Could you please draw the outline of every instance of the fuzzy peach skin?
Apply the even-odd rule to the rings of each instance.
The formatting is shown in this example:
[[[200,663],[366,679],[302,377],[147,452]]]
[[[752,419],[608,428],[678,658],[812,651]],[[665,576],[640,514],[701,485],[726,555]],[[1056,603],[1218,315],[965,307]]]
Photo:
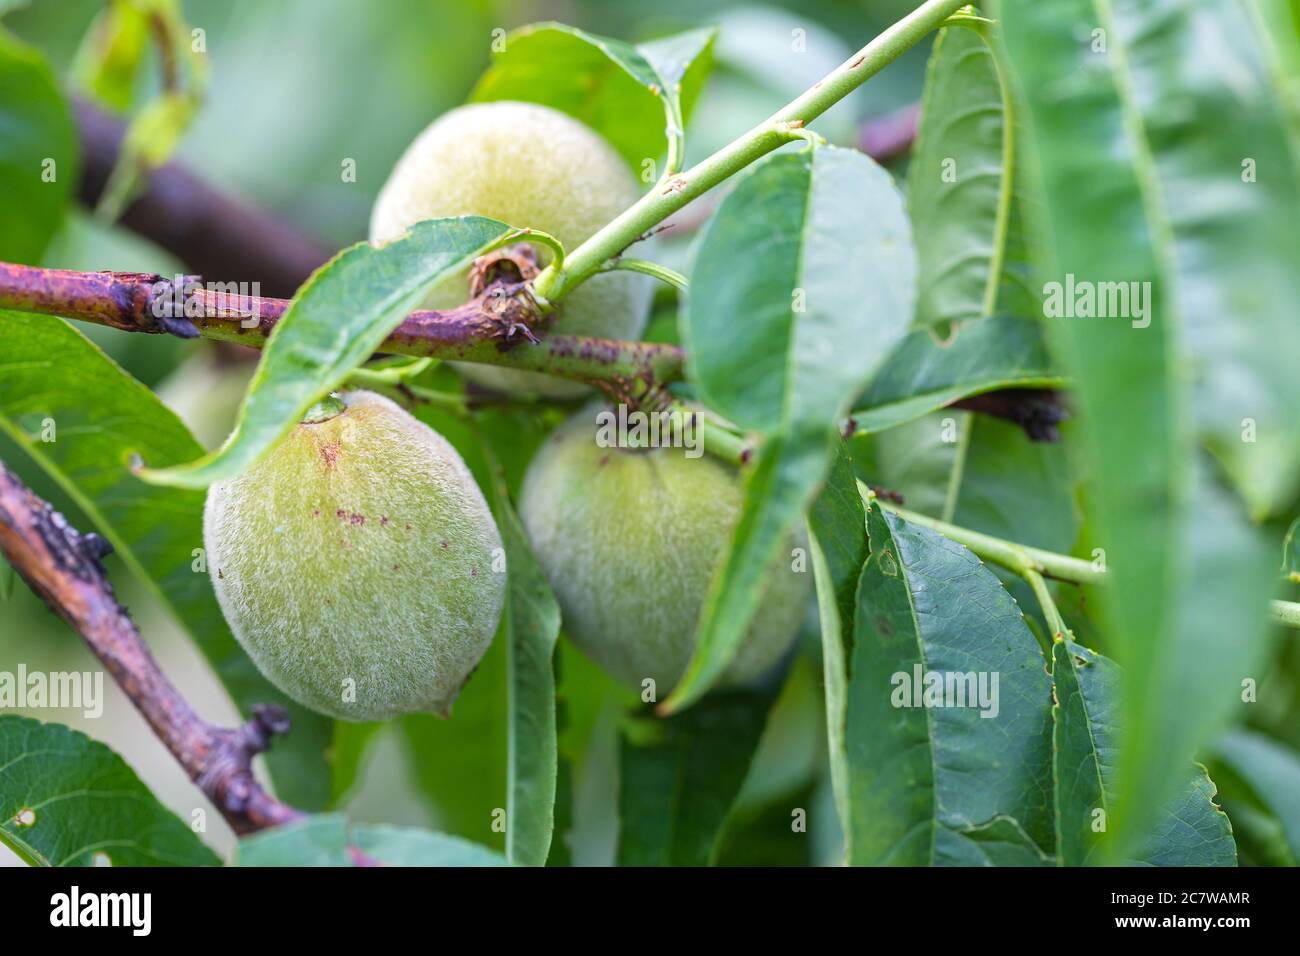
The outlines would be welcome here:
[[[535,553],[561,605],[563,630],[586,654],[615,679],[632,686],[653,678],[658,696],[665,696],[683,673],[694,648],[698,620],[711,579],[739,517],[742,493],[735,470],[709,455],[689,459],[681,448],[629,449],[600,447],[596,441],[596,406],[576,414],[547,440],[527,470],[519,513]],[[722,683],[739,684],[753,679],[775,664],[789,647],[799,625],[810,591],[810,572],[795,571],[788,547],[773,565],[761,606]]]
[[[609,143],[584,124],[550,107],[509,101],[467,105],[444,114],[421,133],[401,157],[381,191],[371,214],[370,240],[379,243],[396,238],[417,221],[474,214],[499,220],[513,226],[535,228],[555,236],[570,251],[639,199],[640,188],[630,168]],[[552,333],[636,340],[645,327],[652,293],[651,279],[625,272],[593,276],[564,300]],[[565,399],[586,393],[586,386],[542,374],[463,363],[457,365],[467,378],[500,391]],[[450,308],[464,303],[468,297],[465,273],[441,281],[424,305],[428,308]],[[550,260],[550,251],[538,249],[544,263]]]
[[[204,533],[208,566],[219,602],[233,633],[265,676],[289,697],[321,713],[347,720],[376,720],[421,710],[447,716],[455,697],[490,644],[502,610],[506,583],[505,571],[493,571],[502,541],[486,502],[458,453],[446,440],[387,399],[363,390],[341,395],[347,409],[326,420],[298,425],[274,450],[239,477],[210,487],[205,510]]]

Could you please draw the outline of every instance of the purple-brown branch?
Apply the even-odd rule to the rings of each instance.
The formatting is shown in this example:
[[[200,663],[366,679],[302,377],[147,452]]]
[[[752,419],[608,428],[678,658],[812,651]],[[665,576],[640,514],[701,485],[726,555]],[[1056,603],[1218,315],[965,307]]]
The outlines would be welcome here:
[[[920,103],[913,103],[888,114],[868,120],[859,128],[858,148],[878,162],[887,164],[905,155],[911,150],[916,137],[921,108]]]
[[[314,269],[329,258],[329,250],[283,221],[209,187],[175,161],[149,173],[139,196],[124,210],[121,223],[173,253],[198,272],[257,282],[275,296],[290,296]],[[482,310],[415,311],[385,344],[381,351],[497,364],[564,376],[595,384],[616,399],[637,400],[647,389],[682,377],[685,357],[675,347],[576,337],[550,336],[537,348],[506,353],[499,349],[500,318],[484,323]],[[202,289],[194,295],[196,318],[155,310],[157,274],[67,273],[58,277],[0,274],[0,306],[57,314],[127,330],[195,336],[260,347],[287,306],[285,298],[221,298]],[[82,151],[81,200],[93,207],[102,193],[121,146],[125,126],[84,99],[73,98]],[[953,404],[959,407],[1017,423],[1032,440],[1056,441],[1056,424],[1067,416],[1057,393],[1006,389]],[[878,162],[889,163],[907,154],[915,141],[920,105],[914,103],[861,125],[858,147]],[[709,202],[697,202],[665,225],[683,233],[698,227],[714,209]],[[249,315],[256,317],[256,327],[244,327]]]
[[[635,398],[649,388],[682,378],[685,354],[677,346],[572,336],[548,336],[537,342],[534,333],[544,331],[549,318],[528,311],[523,298],[510,292],[517,289],[520,271],[487,277],[470,303],[447,311],[414,311],[380,346],[379,352],[483,363],[556,375],[596,385],[615,397]],[[203,287],[196,276],[181,277],[181,283],[155,274],[109,272],[89,273],[0,263],[0,307],[63,316],[127,331],[204,337],[261,348],[290,304],[286,299],[228,294]],[[525,258],[518,252],[509,261],[519,266]]]
[[[273,735],[288,732],[288,717],[278,706],[256,707],[251,720],[237,729],[213,725],[198,715],[159,668],[126,610],[119,604],[100,561],[112,550],[96,533],[80,533],[0,462],[0,552],[50,609],[79,633],[174,757],[237,833],[244,834],[299,819],[305,814],[276,800],[255,780],[251,765],[254,757],[268,748]]]
[[[1069,418],[1069,410],[1061,392],[1050,389],[1001,389],[980,394],[952,403],[949,407],[967,410],[1006,420],[1022,428],[1030,440],[1040,442],[1058,442],[1060,437],[1057,426]]]
[[[529,310],[527,296],[517,294],[532,273],[530,253],[524,246],[475,265],[474,299],[454,310],[415,310],[381,345],[378,352],[482,363],[561,376],[596,386],[615,401],[638,405],[684,375],[686,354],[675,345],[553,335],[538,339],[551,319]],[[63,316],[127,331],[206,338],[261,348],[290,304],[284,299],[231,294],[204,287],[197,276],[165,278],[157,274],[56,270],[0,262],[0,307]],[[1008,420],[1022,427],[1033,441],[1056,441],[1056,425],[1068,415],[1058,394],[1049,390],[1004,389],[956,402],[953,406]],[[0,341],[5,332],[0,316]],[[502,263],[515,267],[500,271]]]

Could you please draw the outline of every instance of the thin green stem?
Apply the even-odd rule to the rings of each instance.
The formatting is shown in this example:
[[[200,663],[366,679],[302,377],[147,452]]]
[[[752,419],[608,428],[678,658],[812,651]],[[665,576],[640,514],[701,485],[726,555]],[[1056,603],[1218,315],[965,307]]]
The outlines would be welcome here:
[[[606,263],[599,268],[597,272],[631,271],[651,276],[682,291],[686,290],[688,286],[688,279],[683,275],[668,267],[648,260],[640,259],[619,257]]]
[[[929,517],[873,496],[879,506],[896,514],[908,521],[931,529],[963,545],[979,557],[1009,570],[1024,578],[1033,588],[1041,603],[1051,600],[1043,579],[1048,578],[1080,584],[1104,583],[1110,575],[1089,561],[1011,542]],[[1272,600],[1270,604],[1270,616],[1275,623],[1300,630],[1300,603]],[[1044,612],[1050,626],[1064,636],[1068,631],[1054,603],[1044,605]]]
[[[1077,583],[1099,583],[1105,579],[1106,573],[1084,559],[1059,554],[1011,542],[932,518],[877,498],[881,507],[897,514],[910,522],[930,528],[963,545],[980,557],[1022,576],[1029,570],[1045,577]]]
[[[1066,638],[1070,634],[1069,629],[1059,611],[1047,585],[1046,579],[1036,571],[1027,569],[1022,573],[1024,578],[1028,582],[1036,597],[1052,634],[1052,639],[1059,640]]]
[[[467,421],[471,418],[467,401],[464,395],[436,391],[420,387],[407,385],[396,385],[384,382],[365,383],[367,388],[391,399],[409,410],[416,404],[427,404],[444,410]],[[349,377],[349,384],[362,384]]]
[[[426,357],[378,368],[359,367],[355,369],[349,374],[348,383],[365,386],[380,386],[384,385],[395,386],[411,381],[423,372],[433,363],[434,359]]]
[[[968,412],[962,415],[958,440],[946,490],[942,515],[944,521],[951,521],[955,514],[961,487],[973,429],[973,414]]]
[[[565,267],[549,266],[534,281],[535,294],[554,304],[654,226],[708,190],[775,149],[804,134],[797,132],[924,38],[965,5],[968,0],[929,0],[881,33],[847,61],[778,112],[686,172],[667,176],[642,198],[570,253]]]
[[[553,256],[551,265],[559,269],[564,269],[566,252],[562,243],[555,237],[548,233],[532,228],[521,228],[510,233],[488,247],[487,252],[507,247],[521,241],[544,246],[552,251]]]
[[[738,467],[747,464],[752,452],[752,444],[747,437],[734,431],[705,410],[688,405],[680,401],[675,401],[668,408],[678,414],[695,416],[701,430],[701,446],[706,453]]]
[[[459,413],[468,411],[468,399],[463,394],[439,391],[416,385],[405,385],[400,391],[407,393],[418,401]]]
[[[752,447],[744,436],[737,435],[706,416],[702,421],[703,433],[702,445],[705,452],[740,468],[747,463],[752,452]]]
[[[1272,600],[1271,605],[1272,618],[1276,622],[1292,628],[1300,629],[1300,603],[1277,600]]]
[[[661,179],[666,179],[679,172],[685,160],[685,126],[678,99],[672,97],[664,97],[666,127],[665,132],[668,145],[664,175]]]

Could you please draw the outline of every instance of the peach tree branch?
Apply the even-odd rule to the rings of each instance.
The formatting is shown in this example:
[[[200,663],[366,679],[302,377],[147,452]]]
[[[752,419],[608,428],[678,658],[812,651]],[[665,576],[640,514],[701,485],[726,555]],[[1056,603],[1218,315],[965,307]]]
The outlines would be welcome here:
[[[306,814],[275,799],[254,779],[252,758],[268,749],[273,736],[289,731],[289,718],[281,708],[267,705],[254,708],[252,719],[237,728],[220,727],[202,719],[161,671],[127,611],[119,604],[101,562],[112,549],[100,535],[79,532],[0,462],[0,551],[15,570],[52,611],[78,632],[177,761],[239,835],[297,820]]]
[[[805,136],[804,127],[927,36],[969,0],[927,0],[908,15],[887,28],[852,57],[775,114],[685,172],[668,175],[643,197],[570,253],[563,266],[553,263],[537,277],[533,286],[540,299],[555,304],[648,231],[694,199],[767,154],[793,140]]]
[[[234,294],[204,287],[197,276],[181,277],[181,282],[150,273],[79,272],[0,263],[0,307],[62,316],[126,331],[207,338],[261,348],[290,304],[290,300]],[[671,345],[571,336],[547,336],[534,344],[502,333],[504,298],[491,288],[463,306],[445,311],[422,310],[411,313],[385,341],[380,352],[488,364],[560,376],[603,387],[608,393],[635,395],[650,387],[681,379],[685,360],[683,350]],[[5,330],[0,316],[0,339]]]
[[[262,348],[290,300],[227,293],[204,287],[196,275],[168,279],[154,273],[90,272],[50,269],[0,262],[0,308],[61,316],[130,332],[196,337]],[[675,345],[547,334],[535,342],[502,338],[501,298],[489,291],[458,308],[444,311],[416,310],[382,343],[381,353],[481,363],[560,376],[595,386],[615,400],[638,404],[649,395],[684,377],[686,355]],[[1065,415],[1059,396],[1049,391],[1006,389],[953,403],[953,407],[968,409],[1019,424],[1033,440],[1055,441],[1057,424]],[[0,342],[6,332],[0,314]]]
[[[936,519],[907,509],[877,496],[874,500],[884,509],[893,512],[911,523],[925,526],[966,547],[979,557],[1025,578],[1042,601],[1047,596],[1044,610],[1049,622],[1061,635],[1067,631],[1054,604],[1049,611],[1050,597],[1046,591],[1044,578],[1079,584],[1105,584],[1112,574],[1099,563],[1012,542]],[[1269,606],[1270,617],[1277,625],[1300,629],[1300,604],[1273,599]]]

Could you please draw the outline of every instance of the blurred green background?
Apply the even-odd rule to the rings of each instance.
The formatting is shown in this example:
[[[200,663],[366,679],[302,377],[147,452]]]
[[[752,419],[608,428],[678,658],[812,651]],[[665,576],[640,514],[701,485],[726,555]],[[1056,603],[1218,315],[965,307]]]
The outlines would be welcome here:
[[[372,200],[404,147],[432,119],[463,100],[488,62],[493,31],[551,19],[631,41],[703,25],[720,25],[714,69],[688,131],[689,159],[698,159],[772,113],[914,5],[906,0],[821,0],[780,4],[555,0],[188,0],[183,5],[188,24],[204,31],[212,71],[207,102],[180,146],[176,159],[220,189],[279,214],[333,249],[365,237]],[[350,731],[336,743],[342,760],[366,747],[360,783],[339,800],[356,820],[432,825],[498,846],[477,796],[504,780],[502,708],[476,699],[472,681],[456,717],[446,726],[424,717],[369,737],[364,728]],[[751,773],[732,828],[778,813],[787,834],[790,805],[808,808],[810,838],[794,848],[726,839],[721,858],[733,862],[827,862],[836,858],[838,839],[825,776],[815,622],[811,616],[804,643]],[[252,364],[229,348],[78,326],[135,376],[159,392],[207,445],[217,444],[227,432]],[[568,842],[576,862],[611,862],[617,824],[611,791],[620,693],[610,690],[595,712],[573,714],[569,745],[581,748],[582,774],[572,782],[575,810]],[[187,820],[203,799],[109,680],[103,717],[88,721],[78,711],[42,710],[32,716],[78,727],[117,750],[166,804]],[[167,673],[207,719],[232,724],[237,714],[197,651],[115,557],[108,559],[110,575]],[[83,644],[20,584],[0,610],[0,670],[98,670]],[[45,255],[48,267],[176,273],[186,265],[126,229],[102,225],[79,209]],[[78,51],[103,4],[94,0],[35,0],[5,15],[4,27],[43,51],[70,91]],[[918,48],[817,122],[817,129],[835,143],[853,144],[861,121],[913,102],[920,93],[926,50]],[[83,529],[91,525],[19,449],[0,436],[0,457]],[[561,653],[562,680],[600,684],[605,679],[566,646]],[[132,107],[148,101],[159,85],[159,65],[151,60],[137,82]],[[217,814],[208,812],[206,840],[223,855],[234,838]],[[355,161],[356,181],[345,181],[339,170],[346,159]],[[0,847],[0,863],[18,862]]]
[[[911,0],[820,0],[780,3],[612,0],[185,0],[186,22],[203,30],[211,73],[207,100],[175,158],[207,182],[281,217],[332,250],[365,237],[372,201],[404,147],[435,117],[462,102],[489,61],[493,32],[552,19],[632,42],[708,24],[720,27],[714,66],[688,131],[688,160],[699,159],[773,112],[914,6]],[[344,725],[334,740],[335,765],[362,764],[355,786],[341,788],[334,801],[358,821],[424,825],[500,847],[489,812],[505,798],[503,655],[497,641],[447,723],[423,715],[378,728]],[[723,863],[830,863],[838,860],[840,840],[827,781],[815,615],[810,607],[801,646],[719,850]],[[619,720],[630,699],[562,641],[559,656],[563,756],[576,770],[561,782],[561,797],[572,796],[571,820],[561,811],[557,831],[576,863],[610,863],[617,833],[616,772]],[[256,353],[160,336],[129,335],[78,325],[130,372],[158,392],[210,448],[229,430]],[[75,726],[119,751],[163,801],[187,821],[205,802],[110,680],[102,718],[87,721],[79,711],[40,710],[32,716]],[[237,712],[191,642],[116,557],[107,560],[109,572],[167,674],[207,719],[231,724]],[[942,413],[877,436],[862,457],[874,480],[905,494],[912,508],[933,512],[946,487],[952,448],[936,441]],[[0,609],[0,670],[98,670],[85,646],[20,585]],[[79,209],[47,250],[45,266],[175,273],[190,266],[126,229],[105,225]],[[43,52],[73,94],[79,53],[104,4],[98,0],[33,0],[5,14],[4,27]],[[837,144],[853,145],[863,122],[916,102],[922,85],[928,43],[906,55],[816,122],[816,130]],[[1300,747],[1300,646],[1290,637],[1279,640],[1248,722],[1283,743]],[[1213,766],[1214,778],[1233,821],[1243,862],[1291,862],[1272,817],[1253,805],[1247,788],[1223,767]],[[92,524],[21,451],[0,434],[0,457],[84,530]],[[1061,446],[1035,446],[1033,453],[1056,466],[1059,494],[1070,495],[1081,477]],[[159,89],[159,66],[152,54],[133,91],[132,110],[149,101]],[[1009,424],[980,419],[991,450],[1025,441]],[[647,337],[670,340],[677,333],[672,297],[667,294]],[[1070,592],[1080,605],[1065,610],[1081,636],[1105,650],[1104,635],[1094,635],[1082,595]],[[662,260],[682,268],[690,255],[690,236],[662,236]],[[234,838],[216,812],[208,812],[206,841],[227,855]],[[1088,553],[1074,525],[1043,546]],[[790,807],[807,809],[809,839],[791,839]],[[355,164],[355,179],[341,175],[344,163]],[[0,846],[0,865],[18,863]]]

